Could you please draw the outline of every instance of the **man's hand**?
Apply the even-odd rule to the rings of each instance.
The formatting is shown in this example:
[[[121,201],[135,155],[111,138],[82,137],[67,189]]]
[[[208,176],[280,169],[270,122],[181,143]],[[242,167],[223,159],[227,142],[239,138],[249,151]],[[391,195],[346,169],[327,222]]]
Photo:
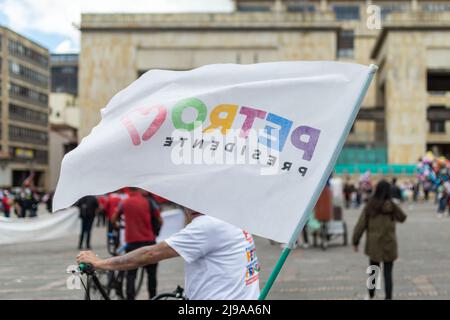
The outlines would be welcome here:
[[[95,254],[91,251],[81,251],[76,258],[76,260],[78,264],[83,263],[87,263],[92,264],[94,268],[98,268],[100,267],[100,263],[102,260]]]

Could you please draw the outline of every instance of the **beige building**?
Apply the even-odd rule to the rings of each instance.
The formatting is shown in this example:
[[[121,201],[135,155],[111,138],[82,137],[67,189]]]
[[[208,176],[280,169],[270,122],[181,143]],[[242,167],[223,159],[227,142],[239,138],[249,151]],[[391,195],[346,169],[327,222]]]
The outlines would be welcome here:
[[[59,177],[61,167],[61,163],[65,154],[77,146],[78,142],[78,132],[80,125],[80,115],[77,96],[78,76],[78,54],[52,54],[50,59],[51,65],[51,92],[49,100],[49,105],[50,109],[49,116],[50,127],[49,138],[49,190],[55,190]]]
[[[65,154],[77,146],[78,142],[78,132],[80,124],[79,113],[79,108],[77,103],[77,99],[74,95],[67,93],[51,93],[49,101],[50,111],[49,120],[50,124],[49,141],[49,190],[55,190],[59,177],[61,167],[61,163]]]
[[[330,1],[236,0],[233,12],[224,13],[152,14],[83,14],[80,27],[82,33],[79,78],[79,101],[81,108],[80,137],[86,136],[99,121],[100,111],[113,95],[135,80],[145,71],[156,68],[162,69],[185,70],[212,63],[250,63],[285,60],[336,60],[369,64],[374,62],[380,65],[380,71],[369,90],[360,113],[338,162],[342,169],[351,164],[384,166],[388,164],[412,164],[429,149],[450,157],[450,1]],[[377,29],[377,17],[380,17],[381,29]]]
[[[21,186],[25,179],[34,173],[34,185],[41,189],[46,189],[48,185],[48,133],[49,129],[48,120],[49,68],[49,54],[47,49],[6,28],[0,27],[0,89],[0,104],[1,116],[0,145],[1,149],[0,160],[0,187]]]

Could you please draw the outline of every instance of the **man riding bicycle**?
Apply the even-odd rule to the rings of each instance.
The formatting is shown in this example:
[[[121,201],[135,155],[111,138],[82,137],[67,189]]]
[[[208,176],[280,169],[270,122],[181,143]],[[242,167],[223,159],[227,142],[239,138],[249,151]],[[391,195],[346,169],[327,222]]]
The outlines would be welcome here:
[[[185,290],[187,299],[198,300],[214,299],[219,300],[234,299],[257,299],[259,295],[259,272],[260,268],[256,254],[254,240],[250,234],[232,225],[212,217],[185,208],[186,213],[191,221],[184,229],[158,244],[145,246],[128,253],[126,255],[102,259],[98,257],[91,251],[82,251],[77,257],[77,263],[91,263],[95,269],[110,270],[131,270],[167,259],[180,256],[185,260]]]
[[[111,222],[115,223],[119,221],[121,216],[124,216],[125,228],[125,243],[126,241],[125,251],[128,253],[142,247],[154,245],[156,242],[156,235],[153,229],[151,221],[153,215],[162,224],[158,211],[152,209],[150,205],[149,200],[144,197],[139,189],[135,188],[129,188],[129,192],[128,197],[119,203],[116,211],[111,218]],[[157,279],[157,263],[143,266],[147,272],[147,286],[150,299],[156,295]],[[136,295],[135,288],[135,284],[138,269],[130,269],[126,274],[126,295],[128,300],[134,300]]]

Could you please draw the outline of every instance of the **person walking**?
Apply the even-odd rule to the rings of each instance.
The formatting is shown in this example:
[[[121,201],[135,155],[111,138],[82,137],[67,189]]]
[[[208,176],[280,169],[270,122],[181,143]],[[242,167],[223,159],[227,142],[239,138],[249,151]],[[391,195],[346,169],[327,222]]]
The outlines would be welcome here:
[[[353,184],[350,180],[350,178],[347,178],[345,183],[344,186],[343,192],[344,194],[345,204],[345,208],[348,209],[351,207],[352,195],[354,191],[355,193],[355,188]]]
[[[360,240],[364,232],[366,233],[365,253],[369,258],[370,266],[375,266],[379,267],[382,262],[383,264],[385,291],[385,299],[388,300],[392,299],[393,283],[392,274],[394,261],[398,258],[398,249],[396,235],[396,222],[404,222],[407,216],[392,200],[391,186],[386,180],[382,180],[377,184],[374,195],[369,200],[365,206],[354,229],[352,240],[355,252],[357,252]],[[372,285],[369,289],[369,296],[371,300],[375,295],[375,276]],[[372,276],[376,273],[373,269]]]
[[[119,220],[121,215],[124,215],[125,227],[125,232],[126,252],[128,253],[140,248],[156,244],[156,233],[152,225],[152,214],[157,221],[159,225],[163,224],[158,210],[152,210],[150,202],[143,196],[142,191],[137,188],[129,188],[128,198],[124,199],[119,205],[117,211],[112,218],[113,223]],[[144,266],[147,273],[147,286],[150,299],[156,295],[157,287],[157,263],[152,263]],[[137,269],[134,268],[126,272],[126,295],[128,300],[134,300],[136,293],[135,285],[137,273]]]
[[[81,231],[79,241],[79,248],[81,251],[84,239],[86,239],[86,247],[89,251],[91,248],[90,242],[92,226],[96,215],[97,210],[99,209],[99,205],[96,196],[85,196],[79,200],[76,204],[80,211],[81,225]]]
[[[395,202],[398,204],[398,203],[403,202],[402,192],[400,188],[397,183],[397,179],[395,176],[392,180],[391,190],[391,194],[394,201]]]

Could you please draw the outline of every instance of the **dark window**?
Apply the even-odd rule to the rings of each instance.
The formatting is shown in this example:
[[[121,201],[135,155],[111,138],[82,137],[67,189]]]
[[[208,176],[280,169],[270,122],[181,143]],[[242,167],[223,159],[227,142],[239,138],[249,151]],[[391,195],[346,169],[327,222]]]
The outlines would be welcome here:
[[[426,12],[437,12],[446,11],[450,11],[450,4],[442,3],[425,3],[423,4],[422,5],[422,10]]]
[[[44,126],[47,126],[48,122],[48,113],[40,112],[23,107],[13,104],[9,104],[9,115],[10,119]]]
[[[435,71],[429,70],[427,73],[427,91],[432,92],[443,92],[450,91],[450,71]]]
[[[429,123],[429,127],[430,133],[445,133],[445,121],[443,120],[430,120]]]
[[[47,164],[48,162],[48,151],[44,150],[35,150],[35,158],[36,162],[44,164]]]
[[[78,54],[53,54],[50,56],[50,60],[51,64],[61,63],[65,64],[66,63],[71,63],[78,64]]]
[[[271,9],[272,8],[268,5],[249,4],[251,3],[247,4],[238,4],[237,9],[242,12],[269,12]]]
[[[20,43],[20,42],[12,40],[9,40],[8,45],[9,53],[12,55],[28,60],[46,68],[48,67],[49,60],[47,56],[44,55],[37,52],[37,51],[27,47]]]
[[[65,154],[71,151],[77,147],[77,143],[73,142],[68,142],[70,143],[65,143],[63,146],[64,150],[64,154]]]
[[[450,110],[448,109],[444,106],[430,106],[427,110],[427,119],[429,122],[429,132],[432,133],[445,133],[445,128],[446,120],[450,120]]]
[[[334,5],[333,8],[334,13],[337,20],[359,20],[360,18],[360,10],[358,5]]]
[[[337,51],[338,57],[350,57],[350,58],[354,56],[354,31],[352,30],[343,30],[339,33],[338,40],[338,49]]]
[[[74,66],[53,66],[51,69],[51,91],[61,93],[61,92],[68,93],[75,95],[77,95],[78,91],[78,67]]]
[[[309,13],[315,12],[315,7],[313,4],[307,3],[303,1],[295,1],[291,2],[288,2],[287,5],[287,11],[290,12],[297,12],[304,13],[311,12]]]
[[[45,94],[36,91],[26,87],[21,86],[11,82],[9,86],[9,92],[11,96],[20,99],[31,102],[34,102],[43,106],[48,106],[48,96]]]
[[[378,6],[382,7],[381,8],[381,18],[384,20],[388,15],[392,13],[403,12],[407,11],[408,8],[406,4],[396,4],[388,3],[384,3]]]
[[[48,143],[48,136],[47,132],[26,128],[9,125],[9,139],[12,141],[28,143],[34,144],[38,144],[47,145]]]
[[[17,63],[13,61],[9,61],[9,72],[14,76],[22,79],[28,81],[32,82],[44,88],[47,88],[48,84],[48,77],[34,70]]]

